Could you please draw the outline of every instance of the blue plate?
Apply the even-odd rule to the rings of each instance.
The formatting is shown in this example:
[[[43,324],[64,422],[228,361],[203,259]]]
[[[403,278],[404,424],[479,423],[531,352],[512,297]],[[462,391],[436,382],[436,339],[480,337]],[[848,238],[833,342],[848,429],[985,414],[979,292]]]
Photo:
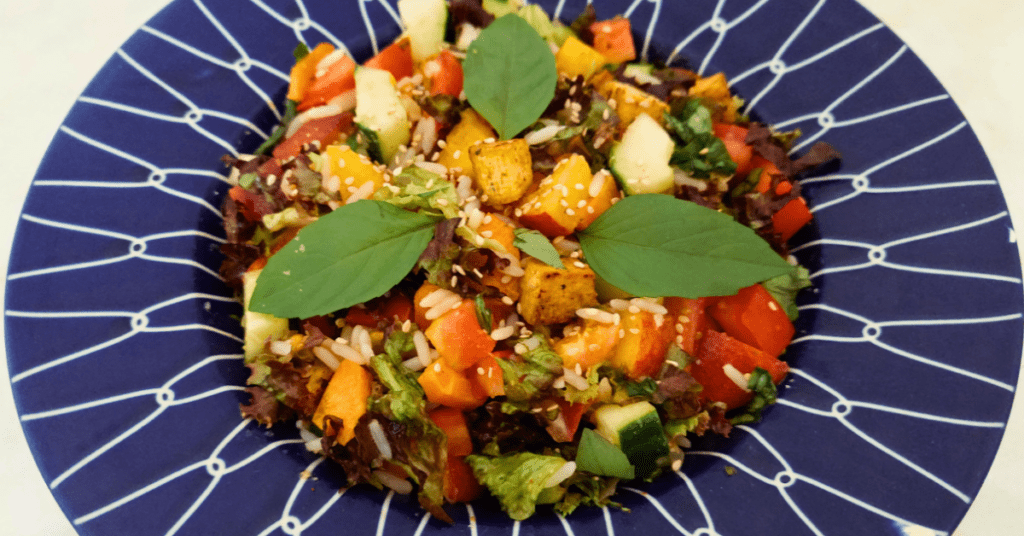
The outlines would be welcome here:
[[[796,340],[787,356],[794,369],[762,423],[738,428],[729,439],[703,442],[676,474],[622,490],[619,497],[632,513],[586,508],[564,520],[546,511],[518,525],[511,522],[489,501],[449,507],[455,527],[427,518],[412,499],[363,487],[337,493],[341,474],[306,451],[289,425],[266,430],[238,417],[246,374],[240,358],[239,308],[217,275],[222,237],[218,205],[227,188],[220,156],[252,150],[276,124],[295,42],[344,44],[361,61],[400,33],[393,1],[302,2],[270,0],[174,1],[123,45],[90,84],[57,133],[28,194],[10,262],[5,321],[13,392],[31,448],[61,507],[82,535],[403,533],[565,534],[807,535],[949,534],[967,510],[995,454],[1011,404],[1022,347],[1021,275],[1013,229],[994,174],[966,120],[934,77],[894,34],[851,0],[598,1],[599,15],[629,14],[645,54],[711,73],[723,70],[764,121],[805,132],[801,147],[825,139],[844,153],[843,165],[802,181],[817,218],[796,237],[796,255],[813,272],[814,289],[804,293]],[[542,2],[547,10],[571,19],[583,9],[583,0]]]

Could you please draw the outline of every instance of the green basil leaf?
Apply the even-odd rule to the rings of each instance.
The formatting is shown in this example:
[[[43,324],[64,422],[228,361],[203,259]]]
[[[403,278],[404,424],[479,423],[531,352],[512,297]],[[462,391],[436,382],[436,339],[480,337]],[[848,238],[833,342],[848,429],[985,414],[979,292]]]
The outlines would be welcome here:
[[[298,103],[289,99],[286,102],[286,107],[285,112],[278,127],[271,135],[268,139],[255,150],[254,154],[261,155],[266,153],[272,149],[283,139],[284,135],[287,131],[288,127],[297,114],[297,107]]]
[[[469,48],[464,63],[464,87],[468,101],[496,130],[502,139],[510,139],[535,122],[546,109],[554,97],[557,80],[557,72],[554,56],[545,40],[521,17],[511,14],[497,19],[481,32]]]
[[[514,240],[513,245],[518,248],[523,252],[541,261],[550,266],[560,269],[565,269],[558,252],[547,238],[541,233],[537,231],[523,228],[518,228],[514,230]]]
[[[434,226],[439,219],[399,209],[386,202],[362,200],[339,208],[305,227],[291,242],[269,259],[257,282],[250,304],[250,310],[285,318],[304,318],[325,314],[360,303],[381,295],[403,279],[410,271],[434,234]]]
[[[493,327],[493,320],[491,312],[487,306],[482,295],[478,294],[475,298],[476,315],[478,323],[482,329],[488,332],[492,331]]]
[[[662,194],[643,194],[626,197],[611,207],[584,230],[577,234],[588,263],[599,276],[613,285],[631,294],[650,297],[673,296],[692,298],[735,294],[739,289],[788,272],[794,269],[751,229],[735,221],[729,216],[693,203]]]
[[[597,475],[616,477],[628,480],[635,478],[635,469],[629,462],[627,457],[622,450],[589,428],[584,428],[577,452],[575,461],[578,469]]]

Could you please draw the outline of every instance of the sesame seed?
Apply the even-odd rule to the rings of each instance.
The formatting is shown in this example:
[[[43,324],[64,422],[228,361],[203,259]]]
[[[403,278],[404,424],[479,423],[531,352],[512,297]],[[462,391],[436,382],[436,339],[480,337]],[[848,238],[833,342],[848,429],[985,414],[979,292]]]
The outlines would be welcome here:
[[[632,334],[639,334],[640,332],[639,328],[630,328],[629,331]]]
[[[572,264],[576,267],[579,268],[584,269],[587,267],[586,264],[583,263],[579,261],[576,261]]]
[[[442,369],[440,363],[435,363],[433,368],[435,372],[441,372]]]
[[[503,296],[501,300],[504,304],[509,305],[513,305],[514,301],[511,297],[507,296]],[[507,277],[509,276],[504,276]]]
[[[461,157],[461,150],[455,150],[452,156],[453,156],[453,158],[457,160],[458,159]]]
[[[586,206],[587,205],[587,201],[585,200],[580,200],[577,204],[577,208],[582,208]],[[578,185],[581,186],[583,185]]]
[[[565,213],[570,216],[574,216],[575,215],[575,211],[574,210],[570,208],[565,210]]]

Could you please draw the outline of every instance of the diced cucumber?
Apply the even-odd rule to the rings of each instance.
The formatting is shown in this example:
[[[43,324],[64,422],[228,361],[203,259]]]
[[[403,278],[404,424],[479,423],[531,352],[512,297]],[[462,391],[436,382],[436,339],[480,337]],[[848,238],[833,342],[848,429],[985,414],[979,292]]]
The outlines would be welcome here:
[[[622,406],[611,404],[599,407],[593,415],[597,426],[597,432],[613,443],[619,446],[630,462],[636,469],[636,477],[647,478],[659,467],[659,460],[669,455],[669,446],[656,408],[648,402],[642,401]]]
[[[492,14],[497,18],[512,13],[516,13],[519,9],[523,7],[523,0],[482,0],[482,6],[484,10]]]
[[[445,0],[399,0],[397,5],[401,18],[410,38],[410,44],[413,61],[422,62],[441,51],[448,17],[448,10]]]
[[[406,111],[400,100],[393,76],[388,71],[360,66],[355,70],[356,96],[356,112],[355,121],[364,132],[369,131],[367,136],[370,140],[370,152],[379,154],[382,162],[389,165],[401,146],[408,144],[411,136],[411,125]]]
[[[255,289],[258,277],[262,270],[249,270],[243,274],[243,302],[245,310],[243,316],[243,323],[245,331],[244,336],[243,350],[246,361],[251,361],[262,350],[267,339],[278,340],[288,332],[288,320],[263,313],[249,311],[248,306],[252,295]]]
[[[660,124],[646,113],[640,113],[627,128],[620,142],[613,147],[610,154],[609,163],[612,172],[627,195],[670,192],[674,187],[674,172],[669,164],[675,145],[670,136]]]

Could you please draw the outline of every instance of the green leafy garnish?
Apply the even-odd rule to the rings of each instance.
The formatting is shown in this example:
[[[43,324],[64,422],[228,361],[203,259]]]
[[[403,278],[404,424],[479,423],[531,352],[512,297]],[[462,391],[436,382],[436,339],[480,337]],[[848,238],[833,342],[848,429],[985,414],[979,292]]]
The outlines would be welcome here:
[[[472,42],[463,65],[464,73],[464,87],[468,101],[496,130],[502,139],[510,139],[535,122],[547,108],[554,96],[557,80],[557,72],[554,56],[545,40],[521,17],[511,14],[495,20]]]
[[[746,387],[754,393],[753,399],[744,408],[742,413],[731,418],[729,423],[736,425],[760,422],[762,412],[767,406],[775,403],[777,398],[777,388],[767,370],[757,367],[750,375]]]
[[[411,165],[391,181],[391,186],[396,187],[397,191],[390,188],[381,188],[374,193],[374,199],[387,202],[403,209],[417,211],[423,214],[442,216],[446,219],[456,218],[458,214],[458,198],[454,185],[449,181],[430,171]]]
[[[307,226],[287,245],[270,259],[260,276],[250,302],[250,310],[285,318],[305,318],[325,314],[360,303],[381,295],[403,279],[410,271],[434,234],[437,218],[402,210],[386,202],[363,200],[341,207]]]
[[[491,312],[487,306],[482,295],[478,294],[475,298],[475,303],[476,315],[478,323],[483,330],[488,332],[492,331],[493,325],[493,320]]]
[[[524,228],[518,228],[514,230],[514,246],[518,248],[523,252],[554,268],[565,269],[558,252],[547,238],[541,233],[537,231]]]
[[[579,470],[585,471],[598,475],[616,477],[629,480],[635,478],[635,469],[629,462],[622,450],[589,428],[585,428],[582,432],[582,436],[578,449],[575,461]]]
[[[304,43],[299,43],[293,50],[293,56],[296,61],[297,62],[301,60],[307,56],[310,52],[308,46]]]
[[[798,293],[801,289],[811,286],[808,270],[802,266],[798,266],[793,271],[767,280],[762,283],[764,287],[780,305],[792,322],[798,318],[799,312],[795,300]]]
[[[677,143],[670,162],[693,177],[700,178],[708,178],[713,174],[729,176],[735,173],[737,166],[730,156],[723,142],[714,134],[711,111],[697,100],[689,100],[677,115],[664,114],[666,128],[675,136]]]
[[[524,354],[521,361],[502,359],[497,360],[499,365],[502,369],[506,392],[506,396],[509,401],[518,402],[526,401],[536,397],[551,385],[554,380],[562,371],[562,357],[553,351],[543,336],[536,335],[532,336],[541,343],[535,348]]]
[[[282,139],[287,131],[288,127],[297,114],[297,101],[287,100],[286,105],[285,112],[278,127],[271,135],[268,139],[255,150],[254,154],[259,155],[265,154],[276,146]]]
[[[527,451],[510,455],[496,457],[480,455],[468,455],[465,461],[472,467],[475,478],[482,484],[500,501],[502,507],[513,520],[525,520],[533,514],[548,479],[564,466],[567,461],[560,457],[535,454]]]
[[[676,296],[691,298],[730,295],[742,288],[786,273],[794,269],[749,228],[735,221],[729,216],[690,202],[659,194],[630,195],[615,204],[578,235],[584,253],[592,269],[610,284],[634,295],[655,297]]]

